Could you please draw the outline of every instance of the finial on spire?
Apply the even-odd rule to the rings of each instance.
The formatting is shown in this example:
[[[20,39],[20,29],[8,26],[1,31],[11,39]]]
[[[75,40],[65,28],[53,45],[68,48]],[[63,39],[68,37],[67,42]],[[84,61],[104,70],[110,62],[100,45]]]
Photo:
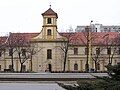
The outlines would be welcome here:
[[[51,9],[51,1],[49,6],[50,6]]]
[[[51,5],[50,3],[50,7],[51,9]]]

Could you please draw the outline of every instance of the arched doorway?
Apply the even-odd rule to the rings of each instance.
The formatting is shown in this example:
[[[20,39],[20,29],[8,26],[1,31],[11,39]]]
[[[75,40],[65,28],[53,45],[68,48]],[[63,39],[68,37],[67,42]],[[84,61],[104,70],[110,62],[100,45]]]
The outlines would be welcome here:
[[[78,70],[78,64],[76,62],[74,65],[74,70]]]
[[[48,71],[51,72],[52,70],[52,65],[50,64],[48,64]]]

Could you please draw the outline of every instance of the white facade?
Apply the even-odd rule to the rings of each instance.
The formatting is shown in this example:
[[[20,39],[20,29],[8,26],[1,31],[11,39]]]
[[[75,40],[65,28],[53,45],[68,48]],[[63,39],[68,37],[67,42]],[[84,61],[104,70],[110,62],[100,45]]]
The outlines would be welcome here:
[[[91,24],[91,27],[93,31],[98,32],[120,32],[120,26],[116,25],[104,25],[97,23],[95,24]],[[78,27],[74,30],[77,32],[81,32],[86,29],[84,28],[87,26],[76,26]]]

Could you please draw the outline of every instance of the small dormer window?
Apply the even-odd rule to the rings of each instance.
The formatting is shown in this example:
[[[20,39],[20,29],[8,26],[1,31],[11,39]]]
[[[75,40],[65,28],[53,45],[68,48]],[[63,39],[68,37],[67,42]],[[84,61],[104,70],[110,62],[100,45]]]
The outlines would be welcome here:
[[[51,18],[48,18],[47,20],[47,24],[51,24],[52,22],[51,23]]]
[[[51,29],[48,29],[47,31],[47,35],[51,35]]]

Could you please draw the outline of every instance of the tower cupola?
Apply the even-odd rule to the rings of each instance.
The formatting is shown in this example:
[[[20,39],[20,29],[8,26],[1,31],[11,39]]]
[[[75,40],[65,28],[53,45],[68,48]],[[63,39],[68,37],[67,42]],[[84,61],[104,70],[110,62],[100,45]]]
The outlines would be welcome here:
[[[57,20],[58,16],[57,13],[52,10],[50,6],[50,8],[48,10],[43,13],[42,12],[43,20],[43,29],[42,29],[44,33],[43,34],[43,38],[48,39],[55,39],[57,35]]]
[[[58,17],[57,13],[52,10],[50,6],[50,8],[48,10],[43,13],[42,14],[43,18],[45,16],[54,16],[52,15],[56,16],[57,19]]]

